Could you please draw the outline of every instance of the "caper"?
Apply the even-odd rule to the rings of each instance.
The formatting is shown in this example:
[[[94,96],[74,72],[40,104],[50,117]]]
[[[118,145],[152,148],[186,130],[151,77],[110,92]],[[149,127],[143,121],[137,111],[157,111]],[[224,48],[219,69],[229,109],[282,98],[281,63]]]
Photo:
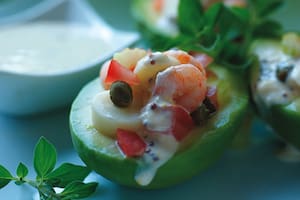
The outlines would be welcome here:
[[[196,125],[200,125],[209,118],[209,111],[204,104],[203,104],[199,106],[196,110],[191,113],[191,116],[193,120]]]
[[[216,112],[217,110],[216,106],[214,105],[208,97],[206,97],[203,102],[204,106],[205,105],[209,112],[209,114],[212,114]]]
[[[115,105],[118,107],[127,107],[132,103],[133,99],[132,89],[129,84],[123,81],[116,81],[111,85],[110,90],[110,98],[114,105]]]
[[[210,99],[206,97],[202,104],[194,111],[191,114],[191,116],[195,124],[200,125],[201,125],[201,123],[205,121],[209,118],[216,112],[216,108],[214,104],[210,101]]]
[[[281,82],[285,82],[289,74],[292,70],[294,68],[293,64],[288,63],[286,62],[282,62],[277,65],[276,71],[276,75],[279,81],[280,80]]]

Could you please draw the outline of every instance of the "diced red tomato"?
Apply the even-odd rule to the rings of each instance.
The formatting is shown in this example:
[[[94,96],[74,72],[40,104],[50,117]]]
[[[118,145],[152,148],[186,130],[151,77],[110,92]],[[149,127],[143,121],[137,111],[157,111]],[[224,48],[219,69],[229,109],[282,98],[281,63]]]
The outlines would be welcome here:
[[[131,85],[136,85],[140,83],[140,82],[136,74],[135,74],[129,69],[123,66],[118,62],[116,60],[112,59],[109,64],[104,65],[102,71],[101,69],[100,77],[101,75],[101,80],[103,80],[104,85],[107,86],[111,85],[113,82],[118,81],[124,81]]]
[[[146,148],[146,144],[142,138],[135,132],[118,128],[117,131],[117,143],[124,154],[129,157],[136,157],[140,156],[144,154]]]
[[[182,141],[190,132],[194,126],[194,124],[193,120],[188,111],[186,111],[183,107],[179,106],[170,106],[166,108],[172,112],[172,120],[171,129],[170,131],[173,135],[177,141]]]
[[[211,103],[216,107],[214,108],[218,108],[218,104],[217,91],[217,87],[215,86],[208,86],[207,91],[207,92],[206,96],[210,99]]]

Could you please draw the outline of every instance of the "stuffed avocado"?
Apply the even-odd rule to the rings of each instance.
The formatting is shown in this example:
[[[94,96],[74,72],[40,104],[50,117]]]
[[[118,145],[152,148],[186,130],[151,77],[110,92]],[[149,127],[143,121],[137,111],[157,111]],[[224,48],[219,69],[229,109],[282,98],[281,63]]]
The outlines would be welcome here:
[[[254,42],[251,49],[251,53],[257,57],[257,62],[252,66],[251,73],[251,85],[252,95],[259,114],[285,141],[299,149],[300,147],[300,133],[299,135],[300,125],[299,121],[300,119],[300,38],[298,34],[294,33],[287,33],[282,36],[282,39],[274,40],[258,40]]]
[[[164,52],[153,52],[140,49],[125,49],[102,66],[100,77],[85,86],[73,103],[70,115],[71,134],[75,148],[87,166],[114,182],[124,185],[143,188],[161,188],[175,184],[187,179],[204,170],[217,160],[231,142],[248,106],[248,96],[243,84],[237,84],[242,80],[237,76],[216,65],[208,64],[213,60],[205,54],[199,54],[192,56],[181,50],[171,50]]]

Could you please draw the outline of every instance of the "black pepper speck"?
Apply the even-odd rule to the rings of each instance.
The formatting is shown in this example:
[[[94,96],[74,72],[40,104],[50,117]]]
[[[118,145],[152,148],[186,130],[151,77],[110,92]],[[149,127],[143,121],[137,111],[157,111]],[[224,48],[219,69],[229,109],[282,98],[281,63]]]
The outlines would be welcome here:
[[[154,146],[154,141],[150,141],[149,144],[149,146]]]
[[[154,110],[157,109],[157,104],[153,103],[150,108],[152,109],[150,110]]]
[[[159,157],[155,156],[151,159],[153,159],[153,161],[158,161],[159,159]]]
[[[148,147],[145,151],[145,153],[150,153],[151,151],[150,147],[149,149]]]
[[[282,95],[285,99],[286,98],[288,97],[287,93],[283,93]]]

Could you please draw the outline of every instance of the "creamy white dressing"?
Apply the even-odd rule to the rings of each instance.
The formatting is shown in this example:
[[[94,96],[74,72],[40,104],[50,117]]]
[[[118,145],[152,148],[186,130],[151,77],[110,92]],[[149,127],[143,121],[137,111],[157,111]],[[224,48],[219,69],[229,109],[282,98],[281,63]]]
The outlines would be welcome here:
[[[291,57],[290,56],[284,53],[280,45],[274,46],[274,44],[272,43],[267,43],[267,42],[260,45],[255,46],[255,53],[258,57],[260,61],[265,60],[266,60],[269,62],[278,62],[287,60]],[[272,65],[271,67],[273,67]]]
[[[258,94],[267,105],[282,104],[288,104],[294,99],[300,97],[300,58],[294,58],[288,54],[284,53],[280,45],[276,46],[272,44],[265,43],[255,48],[255,53],[258,57],[260,62],[260,75],[256,87]],[[292,70],[288,74],[287,78],[284,82],[279,80],[276,74],[276,70],[278,69],[278,65],[286,65],[293,66]]]
[[[162,101],[160,97],[158,96],[156,97],[155,97],[146,105],[141,114],[141,117],[143,125],[147,128],[147,130],[154,132],[165,132],[169,130],[170,130],[170,126],[172,122],[172,112],[164,109],[160,109],[167,105],[169,105],[169,103]]]
[[[154,96],[149,102],[142,111],[141,116],[142,121],[144,126],[146,130],[144,137],[147,144],[147,148],[145,152],[142,157],[138,161],[139,165],[136,174],[135,179],[139,185],[148,185],[153,179],[159,167],[166,163],[173,156],[177,150],[179,145],[174,136],[170,133],[172,122],[172,112],[162,108],[166,106],[172,105],[170,103],[165,101],[158,96]]]
[[[70,24],[54,22],[38,22],[14,26],[10,26],[0,29],[0,70],[22,73],[39,74],[43,73],[44,74],[55,73],[82,66],[95,61],[99,58],[100,55],[110,49],[110,45],[105,42],[97,33],[86,26],[78,24]]]
[[[168,161],[174,155],[178,148],[179,144],[173,136],[169,134],[153,133],[152,134],[148,134],[145,140],[147,143],[147,147],[146,151],[142,157],[138,160],[139,165],[138,166],[135,177],[134,177],[137,183],[144,186],[150,184],[153,179],[155,176],[156,172],[158,169],[160,167]]]
[[[292,98],[292,93],[285,85],[278,81],[269,79],[270,80],[263,80],[257,83],[257,90],[260,95],[263,99],[264,101],[267,105],[280,104],[286,104],[290,102]]]

